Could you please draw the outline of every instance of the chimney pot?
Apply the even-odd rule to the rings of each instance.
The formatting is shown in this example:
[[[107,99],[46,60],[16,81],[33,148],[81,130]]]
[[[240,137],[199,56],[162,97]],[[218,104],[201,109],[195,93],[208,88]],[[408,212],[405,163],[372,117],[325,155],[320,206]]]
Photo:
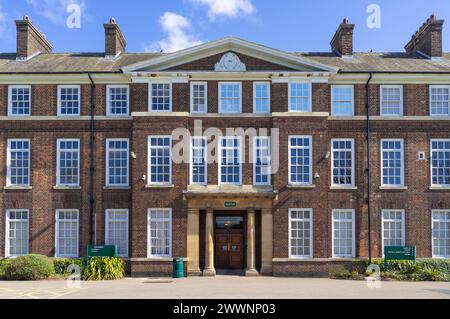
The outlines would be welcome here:
[[[421,26],[413,35],[408,43],[406,44],[405,49],[408,53],[421,53],[431,58],[442,57],[442,28],[445,20],[437,20],[435,14],[432,14]]]
[[[16,20],[17,38],[16,60],[26,60],[40,53],[51,53],[52,49],[51,43],[46,39],[45,35],[38,30],[32,23],[28,15],[24,15],[23,20]]]
[[[342,56],[353,56],[353,36],[354,24],[350,24],[348,18],[344,18],[342,22],[339,26],[332,39],[330,43],[332,52],[338,54]]]
[[[104,24],[105,32],[105,56],[109,58],[113,58],[124,52],[126,45],[126,41],[121,31],[121,30],[116,21],[115,18],[110,18],[109,23]]]

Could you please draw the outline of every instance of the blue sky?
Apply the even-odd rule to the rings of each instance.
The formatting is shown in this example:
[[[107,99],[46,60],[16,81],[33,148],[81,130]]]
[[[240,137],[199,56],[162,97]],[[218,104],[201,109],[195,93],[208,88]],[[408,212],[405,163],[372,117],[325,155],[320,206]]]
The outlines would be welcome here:
[[[28,14],[32,20],[53,44],[54,52],[102,52],[104,48],[104,35],[103,24],[111,17],[115,17],[128,42],[127,51],[131,52],[152,51],[163,49],[169,51],[231,35],[287,51],[329,51],[329,43],[339,23],[346,17],[356,24],[354,45],[355,51],[368,51],[372,49],[378,52],[401,51],[411,36],[432,12],[440,19],[446,19],[450,25],[450,5],[448,0],[313,0],[133,0],[122,1],[103,0],[0,0],[0,52],[15,52],[15,29],[14,20]],[[81,6],[81,28],[68,28],[66,24],[67,17],[66,8],[71,2]],[[369,28],[366,22],[370,14],[366,10],[371,3],[380,7],[381,28]],[[444,24],[443,42],[445,51],[450,51],[450,26]]]

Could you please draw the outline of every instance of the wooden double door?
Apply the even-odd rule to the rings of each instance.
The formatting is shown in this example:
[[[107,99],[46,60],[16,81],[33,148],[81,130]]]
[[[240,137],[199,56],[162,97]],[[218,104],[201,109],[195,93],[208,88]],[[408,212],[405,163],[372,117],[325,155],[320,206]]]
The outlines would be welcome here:
[[[217,269],[244,269],[244,236],[243,229],[216,229],[215,240],[215,244],[216,266]]]

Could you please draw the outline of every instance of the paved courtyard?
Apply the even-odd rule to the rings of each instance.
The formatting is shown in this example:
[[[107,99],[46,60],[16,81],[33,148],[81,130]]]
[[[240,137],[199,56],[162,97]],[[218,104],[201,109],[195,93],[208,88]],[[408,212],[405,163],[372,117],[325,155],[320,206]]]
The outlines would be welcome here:
[[[213,278],[193,277],[185,279],[125,279],[117,281],[89,282],[81,282],[81,288],[69,288],[66,281],[16,282],[0,282],[0,299],[95,299],[112,298],[127,299],[140,298],[155,299],[159,298],[178,299],[212,299],[243,298],[247,299],[308,298],[365,298],[369,299],[386,298],[429,298],[450,299],[450,283],[438,282],[381,282],[381,288],[369,289],[364,281],[350,281],[323,279],[258,277],[253,278],[220,276]]]

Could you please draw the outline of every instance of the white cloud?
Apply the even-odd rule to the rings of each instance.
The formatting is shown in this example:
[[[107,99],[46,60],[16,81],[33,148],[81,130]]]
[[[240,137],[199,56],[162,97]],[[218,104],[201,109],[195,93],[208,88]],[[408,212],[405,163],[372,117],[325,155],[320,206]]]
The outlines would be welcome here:
[[[148,51],[162,50],[165,52],[172,52],[197,45],[203,43],[192,35],[192,26],[190,21],[186,17],[176,14],[172,12],[166,12],[161,16],[159,18],[159,23],[162,29],[167,33],[167,37],[155,43],[145,46],[145,50]]]
[[[86,0],[27,0],[27,3],[31,5],[37,13],[46,18],[54,24],[59,25],[64,25],[69,14],[66,11],[68,6],[72,4],[76,4],[80,6],[82,17],[86,10]]]
[[[222,16],[234,18],[240,15],[249,15],[255,12],[256,10],[255,6],[252,4],[251,0],[190,0],[195,4],[204,5],[208,7],[208,15],[211,20],[213,20],[217,17]]]

